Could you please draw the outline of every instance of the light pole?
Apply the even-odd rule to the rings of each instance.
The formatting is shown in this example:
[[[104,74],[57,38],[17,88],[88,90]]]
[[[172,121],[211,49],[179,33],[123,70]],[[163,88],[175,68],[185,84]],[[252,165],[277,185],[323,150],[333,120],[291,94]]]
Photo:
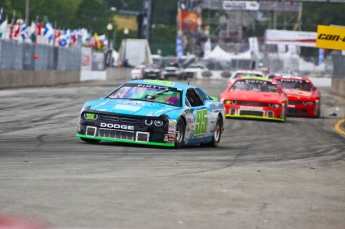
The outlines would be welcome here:
[[[107,60],[106,58],[107,62],[107,66],[110,67],[111,67],[112,59],[112,50],[110,48],[111,39],[110,38],[110,33],[113,28],[112,24],[110,23],[109,23],[106,28],[107,28],[108,35],[107,33],[108,39],[107,38],[108,42],[107,55],[106,54]]]
[[[127,36],[129,32],[129,31],[126,27],[124,30],[124,40],[125,38],[124,47],[124,55],[123,59],[124,63],[127,63],[123,65],[125,66],[123,67],[129,67],[127,66],[128,64],[126,60],[126,50],[127,40]]]
[[[113,27],[111,23],[110,22],[107,26],[108,36],[108,51],[110,48],[110,40],[111,42],[110,37],[110,33],[112,29],[113,31]]]

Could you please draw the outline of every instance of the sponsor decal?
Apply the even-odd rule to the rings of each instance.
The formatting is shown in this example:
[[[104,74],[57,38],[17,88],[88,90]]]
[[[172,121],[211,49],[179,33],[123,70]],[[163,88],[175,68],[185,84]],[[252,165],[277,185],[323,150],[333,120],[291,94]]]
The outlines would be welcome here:
[[[218,111],[223,109],[223,105],[220,103],[214,103],[209,106],[211,107],[213,111]]]
[[[175,83],[171,81],[157,80],[145,80],[145,82],[157,84],[162,84],[168,86],[173,86],[174,84]]]
[[[262,110],[265,108],[261,107],[249,106],[240,106],[240,109],[247,110]]]
[[[106,123],[102,123],[101,122],[100,127],[104,127],[114,129],[132,130],[134,130],[134,126],[126,125],[116,124]]]
[[[141,110],[141,107],[129,105],[123,104],[118,104],[113,107],[113,109],[116,109],[127,110],[135,112],[139,110],[140,108]]]
[[[343,27],[318,25],[317,30],[316,48],[324,48],[329,49],[344,50],[345,48],[345,28]]]
[[[165,86],[152,85],[146,84],[138,84],[137,87],[146,88],[151,88],[165,90],[168,88]]]
[[[143,102],[139,101],[127,101],[129,102],[125,102],[124,104],[129,105],[135,105],[142,106],[145,104]]]
[[[223,1],[223,9],[226,10],[252,10],[256,11],[259,10],[259,3],[255,1]]]
[[[164,141],[168,142],[169,140],[168,134],[165,134],[164,137]]]
[[[92,113],[86,113],[85,116],[86,119],[89,120],[93,120],[97,118],[97,115]]]
[[[175,120],[169,119],[169,128],[170,126],[173,127],[173,126],[176,127],[177,121]]]
[[[207,110],[205,109],[201,110],[197,110],[196,113],[195,131],[195,135],[198,135],[205,134],[207,129],[208,121],[208,117]]]

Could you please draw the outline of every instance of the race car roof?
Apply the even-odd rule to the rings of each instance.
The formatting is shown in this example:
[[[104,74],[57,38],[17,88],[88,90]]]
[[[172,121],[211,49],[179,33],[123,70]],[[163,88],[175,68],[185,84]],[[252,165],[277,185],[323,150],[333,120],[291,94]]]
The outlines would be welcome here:
[[[163,80],[155,80],[146,79],[142,80],[132,80],[125,83],[131,83],[148,84],[160,86],[163,86],[179,88],[184,89],[192,88],[196,88],[196,86],[191,85],[183,83],[171,81]]]
[[[308,77],[304,77],[290,76],[277,76],[272,79],[276,80],[287,79],[293,80],[300,81],[302,80],[303,81],[309,81],[310,83],[310,79]]]
[[[271,81],[271,79],[262,77],[250,76],[243,76],[238,78],[239,79],[252,79],[264,81]]]

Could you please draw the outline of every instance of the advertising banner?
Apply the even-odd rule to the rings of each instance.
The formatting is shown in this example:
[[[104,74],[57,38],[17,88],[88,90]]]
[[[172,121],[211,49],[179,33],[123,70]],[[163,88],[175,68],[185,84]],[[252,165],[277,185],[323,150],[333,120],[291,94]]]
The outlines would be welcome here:
[[[181,37],[181,47],[179,42],[176,47],[177,50],[182,48],[184,53],[189,53],[198,56],[202,55],[203,52],[201,44],[202,30],[201,31],[202,17],[202,8],[201,6],[202,0],[178,0],[177,31],[177,37]],[[181,50],[176,52],[179,56],[181,54]]]
[[[91,48],[82,47],[81,52],[81,59],[82,57],[81,62],[81,70],[89,70],[90,72],[91,68]]]
[[[267,31],[266,29],[265,39],[265,43],[268,44],[277,44],[292,45],[308,47],[316,47],[316,43],[317,33],[315,32],[294,31],[284,30],[272,30],[268,29]]]
[[[255,11],[259,10],[260,5],[259,4],[258,2],[254,1],[223,1],[223,9],[226,10],[242,10]]]
[[[105,69],[105,54],[102,52],[98,52],[94,50],[92,50],[91,66],[91,70],[94,71],[104,71]]]
[[[318,25],[317,32],[317,34],[316,47],[321,48],[331,49],[340,50],[345,50],[345,27],[337,26],[328,26]]]
[[[183,51],[184,51],[183,47],[182,38],[181,36],[176,36],[176,46],[177,58],[181,58],[183,55]]]

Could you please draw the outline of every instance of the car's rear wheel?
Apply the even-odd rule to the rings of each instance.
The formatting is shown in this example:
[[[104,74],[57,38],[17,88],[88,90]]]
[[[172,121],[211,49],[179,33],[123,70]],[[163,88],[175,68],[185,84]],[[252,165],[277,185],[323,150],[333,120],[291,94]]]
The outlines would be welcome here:
[[[183,144],[185,136],[185,125],[184,121],[180,118],[177,123],[176,126],[175,143],[175,148],[181,148]]]
[[[212,147],[217,147],[219,144],[221,138],[222,132],[222,122],[220,118],[220,116],[217,121],[214,135],[211,142],[205,145]]]
[[[80,139],[85,142],[89,143],[96,144],[100,142],[100,140],[95,139],[83,138],[81,137]]]

